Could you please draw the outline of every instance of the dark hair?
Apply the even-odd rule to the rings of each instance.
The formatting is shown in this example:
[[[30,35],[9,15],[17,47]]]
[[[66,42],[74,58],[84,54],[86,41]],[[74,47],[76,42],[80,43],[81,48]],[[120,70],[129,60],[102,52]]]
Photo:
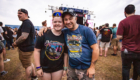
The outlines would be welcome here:
[[[102,26],[99,26],[99,29],[102,29]]]
[[[0,26],[4,25],[2,24],[4,23],[0,22]]]
[[[113,25],[114,26],[116,26],[115,22]]]
[[[86,22],[83,24],[86,25],[88,28],[89,24]]]
[[[127,14],[131,14],[135,12],[135,6],[131,4],[130,4],[125,7],[125,11]]]
[[[97,26],[96,29],[99,29]]]
[[[104,25],[107,27],[109,27],[109,24],[107,23]]]

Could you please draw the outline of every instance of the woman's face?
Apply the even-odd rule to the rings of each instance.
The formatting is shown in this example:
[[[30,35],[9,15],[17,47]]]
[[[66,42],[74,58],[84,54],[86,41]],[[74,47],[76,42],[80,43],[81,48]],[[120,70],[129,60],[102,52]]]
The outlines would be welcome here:
[[[64,26],[63,27],[63,22],[61,17],[54,17],[53,20],[52,24],[53,22],[53,26],[54,30],[59,31],[61,31],[62,30]]]

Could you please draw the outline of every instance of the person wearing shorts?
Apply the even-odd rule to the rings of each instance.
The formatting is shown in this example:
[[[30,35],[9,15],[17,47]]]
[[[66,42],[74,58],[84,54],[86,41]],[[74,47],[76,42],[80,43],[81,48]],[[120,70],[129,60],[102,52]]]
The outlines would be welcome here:
[[[25,69],[26,76],[26,80],[32,80],[30,79],[37,80],[37,77],[35,73],[35,69],[34,66],[31,61],[31,57],[33,53],[34,49],[34,45],[35,31],[34,26],[30,20],[27,18],[29,18],[28,13],[29,12],[25,9],[19,9],[18,12],[18,17],[21,22],[22,20],[22,24],[19,28],[17,34],[17,39],[13,44],[13,46],[18,47],[19,56],[20,62],[21,60],[22,65]]]
[[[107,22],[105,25],[105,28],[101,29],[100,32],[102,35],[102,36],[100,44],[100,56],[102,56],[102,51],[105,46],[105,52],[104,56],[106,57],[107,55],[108,49],[110,45],[110,41],[112,38],[112,31],[109,27],[108,29],[109,25]]]
[[[3,43],[3,42],[0,41],[0,76],[3,76],[9,72],[7,71],[5,71],[4,68],[3,55],[3,50],[5,47]]]
[[[113,46],[114,54],[113,52],[112,56],[116,56],[117,54],[118,44],[119,40],[118,40],[116,35],[117,29],[116,24],[113,24],[112,34],[113,32],[113,34],[111,42],[111,46]]]

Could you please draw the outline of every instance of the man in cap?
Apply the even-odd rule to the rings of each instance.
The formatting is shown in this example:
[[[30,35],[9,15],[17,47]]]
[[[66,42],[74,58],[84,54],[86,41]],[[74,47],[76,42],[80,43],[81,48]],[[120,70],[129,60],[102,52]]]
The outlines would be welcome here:
[[[34,80],[38,79],[37,78],[36,73],[35,75],[35,70],[34,66],[31,62],[31,57],[33,53],[34,49],[34,45],[35,31],[34,26],[30,20],[27,18],[29,18],[28,13],[29,12],[25,9],[19,9],[18,12],[18,17],[21,22],[22,20],[22,23],[18,30],[17,36],[17,40],[13,43],[13,46],[16,46],[14,47],[18,46],[19,58],[22,64],[22,65],[25,69],[26,76],[26,80],[31,80],[31,78]]]
[[[124,11],[125,11],[124,13],[126,17],[125,19],[120,22],[118,28],[117,33],[117,37],[118,39],[122,39],[122,48],[121,52],[122,62],[122,80],[129,80],[129,75],[132,62],[133,62],[133,80],[137,80],[139,74],[140,77],[140,15],[135,15],[135,6],[131,4],[130,4],[126,6]]]
[[[68,9],[64,11],[62,16],[64,24],[65,25],[67,29],[65,29],[63,30],[65,38],[66,43],[67,42],[69,58],[69,62],[68,75],[68,80],[74,79],[75,80],[79,79],[79,80],[83,79],[88,80],[92,80],[94,79],[95,69],[95,64],[98,58],[99,54],[99,49],[97,43],[96,37],[93,31],[89,28],[85,26],[79,24],[78,25],[76,21],[77,21],[76,13],[72,9]],[[81,75],[82,74],[84,75]]]

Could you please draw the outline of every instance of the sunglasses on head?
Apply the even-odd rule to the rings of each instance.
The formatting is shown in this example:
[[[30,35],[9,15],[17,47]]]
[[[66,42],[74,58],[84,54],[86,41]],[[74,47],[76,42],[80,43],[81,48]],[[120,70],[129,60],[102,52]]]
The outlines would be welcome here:
[[[53,15],[53,17],[58,16],[56,17],[62,16],[62,13],[58,12],[55,12]]]

